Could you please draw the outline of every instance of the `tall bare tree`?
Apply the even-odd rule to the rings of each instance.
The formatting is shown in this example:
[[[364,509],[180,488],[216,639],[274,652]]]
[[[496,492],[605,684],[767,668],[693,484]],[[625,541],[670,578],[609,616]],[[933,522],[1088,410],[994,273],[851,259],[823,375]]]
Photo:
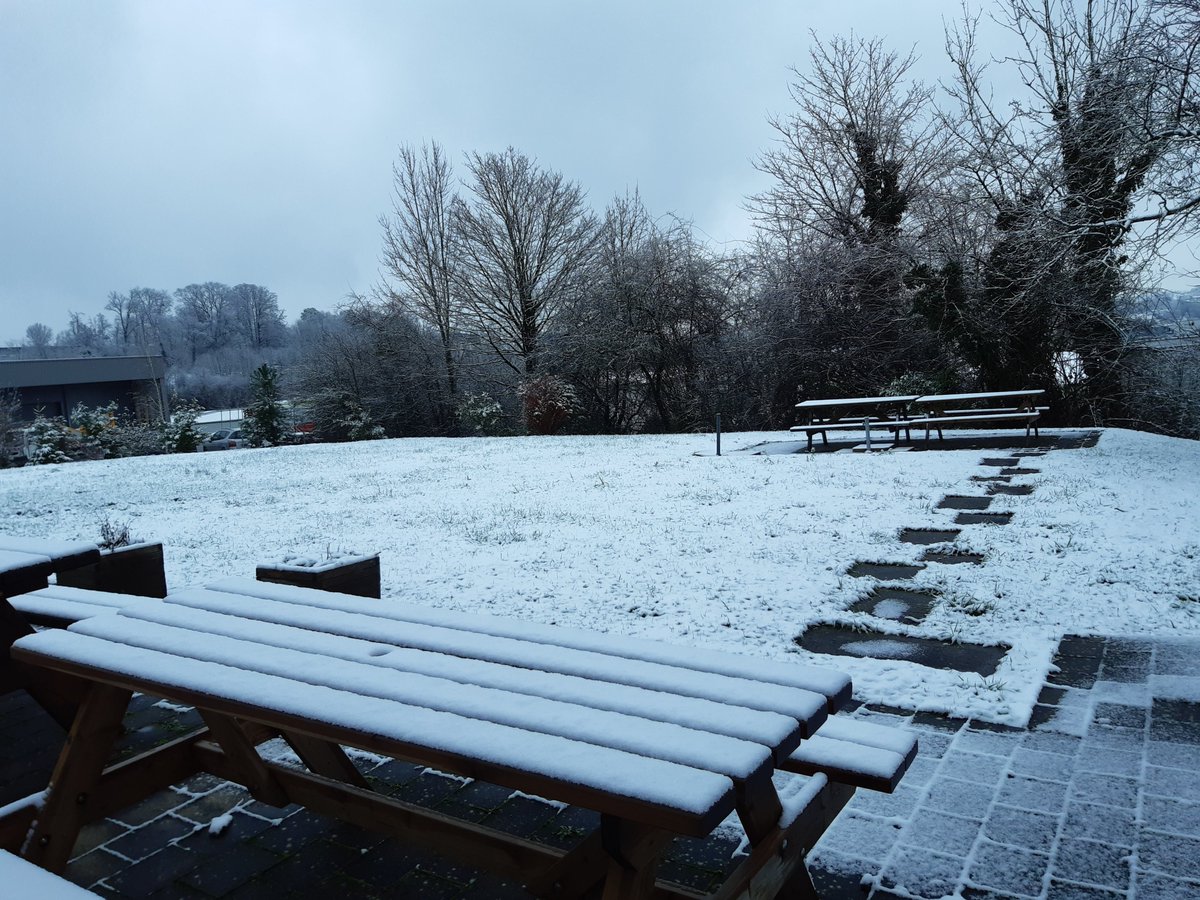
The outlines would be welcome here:
[[[382,256],[385,278],[376,293],[385,303],[411,314],[436,332],[440,340],[448,400],[453,405],[457,392],[456,335],[457,319],[453,293],[454,257],[451,217],[454,200],[452,168],[441,145],[434,142],[420,147],[402,146],[393,169],[392,212],[380,218],[384,239]]]
[[[470,154],[467,159],[472,199],[455,203],[454,216],[458,265],[454,282],[472,328],[505,365],[523,379],[538,371],[543,335],[580,287],[582,277],[592,260],[598,230],[595,218],[586,207],[583,189],[557,172],[541,169],[534,160],[510,147],[504,153]]]

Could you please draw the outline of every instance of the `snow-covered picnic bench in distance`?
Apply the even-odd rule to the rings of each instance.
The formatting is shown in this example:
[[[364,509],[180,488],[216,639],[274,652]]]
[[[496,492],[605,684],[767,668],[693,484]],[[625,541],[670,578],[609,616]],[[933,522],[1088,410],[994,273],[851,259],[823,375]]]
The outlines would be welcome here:
[[[912,428],[924,429],[926,443],[934,430],[942,440],[944,430],[967,427],[995,427],[1024,426],[1027,440],[1031,431],[1037,437],[1037,420],[1048,407],[1036,406],[1036,400],[1045,393],[1040,389],[929,395],[910,395],[891,397],[837,398],[803,401],[795,406],[805,421],[789,430],[807,434],[807,450],[812,451],[813,434],[820,434],[824,445],[828,443],[826,431],[863,429],[869,446],[872,427],[890,432],[894,440],[899,440],[901,432],[909,442]],[[997,401],[1008,402],[1008,406],[989,406]]]
[[[811,894],[803,857],[858,787],[892,790],[916,753],[911,735],[830,715],[850,698],[850,679],[841,672],[467,613],[231,578],[202,589],[181,590],[159,603],[141,603],[18,640],[11,653],[20,664],[81,679],[88,688],[56,775],[25,856],[52,871],[63,870],[82,825],[201,770],[242,783],[261,801],[278,806],[295,803],[446,852],[524,883],[534,893],[581,897],[604,883],[605,897],[695,896],[655,881],[655,863],[674,835],[704,836],[732,813],[740,820],[752,849],[718,896]],[[599,830],[567,853],[375,794],[349,761],[344,744],[595,810],[602,817]],[[133,690],[198,707],[208,727],[106,771],[104,763]],[[280,734],[309,768],[301,772],[262,758],[255,745]],[[0,846],[23,840],[34,814],[30,811],[0,822]],[[771,777],[778,770],[802,773],[791,791],[778,792]]]

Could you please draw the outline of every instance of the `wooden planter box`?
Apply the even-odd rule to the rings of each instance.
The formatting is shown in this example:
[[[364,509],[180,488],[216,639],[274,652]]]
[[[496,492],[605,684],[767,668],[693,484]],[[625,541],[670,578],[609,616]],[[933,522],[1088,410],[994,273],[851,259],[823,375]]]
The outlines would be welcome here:
[[[260,581],[331,591],[379,599],[381,595],[380,563],[378,553],[368,556],[355,557],[315,566],[301,566],[282,563],[263,564],[256,567],[256,579]]]
[[[159,542],[130,545],[109,550],[102,550],[99,561],[73,569],[60,571],[57,576],[57,582],[61,585],[149,597],[162,598],[167,594],[164,563],[163,545]]]

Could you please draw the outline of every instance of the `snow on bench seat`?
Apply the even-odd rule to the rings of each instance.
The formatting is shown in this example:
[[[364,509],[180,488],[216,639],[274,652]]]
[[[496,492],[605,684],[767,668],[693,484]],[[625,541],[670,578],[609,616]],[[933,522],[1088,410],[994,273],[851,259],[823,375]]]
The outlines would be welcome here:
[[[291,678],[187,655],[202,652],[204,644],[187,632],[184,644],[164,651],[120,644],[74,630],[50,630],[24,637],[14,644],[14,652],[22,661],[37,663],[227,714],[259,721],[282,730],[296,729],[338,743],[391,752],[400,757],[439,761],[467,774],[483,769],[488,779],[520,790],[549,782],[596,811],[611,810],[614,800],[635,811],[639,820],[683,834],[703,836],[734,809],[734,783],[725,775],[555,735],[532,731],[298,679],[319,673],[291,670]],[[89,628],[127,619],[122,615],[85,620],[71,629]],[[255,647],[259,658],[275,656],[271,648]]]
[[[969,415],[957,415],[929,416],[910,419],[908,424],[912,426],[920,426],[928,428],[950,427],[957,424],[998,422],[1003,421],[1029,421],[1036,420],[1041,414],[1036,411],[992,413],[985,412],[973,413]]]
[[[383,602],[317,590],[264,583],[244,578],[228,578],[209,584],[210,590],[284,602],[299,606],[366,615],[378,620],[436,626],[501,638],[510,638],[541,645],[596,652],[638,663],[652,663],[815,692],[824,696],[830,711],[838,709],[851,698],[850,676],[833,669],[767,660],[693,647],[676,646],[649,640],[597,633],[584,630],[470,613],[436,609],[398,600]],[[248,614],[248,604],[241,607],[242,614]]]
[[[99,896],[4,850],[0,850],[0,881],[3,885],[4,895],[19,900],[90,900]]]
[[[788,771],[804,774],[824,773],[835,781],[889,793],[893,791],[917,754],[917,741],[914,735],[901,729],[835,716],[828,719],[815,736],[803,742],[789,757],[783,767]]]
[[[44,570],[48,574],[52,569],[52,561],[48,555],[17,550],[0,548],[0,572],[5,572],[37,566]]]
[[[798,744],[803,732],[796,719],[773,712],[752,710],[706,699],[673,695],[638,687],[472,659],[427,650],[404,647],[389,647],[374,640],[322,633],[298,627],[256,621],[168,602],[138,607],[138,620],[189,628],[194,632],[256,641],[265,646],[319,653],[331,658],[368,663],[400,673],[408,672],[568,703],[597,710],[627,714],[781,748],[779,762]]]
[[[138,596],[55,585],[51,585],[45,588],[8,598],[10,605],[34,625],[64,626],[96,615],[113,614],[130,605],[148,602],[147,598]]]
[[[393,678],[370,658],[361,662],[341,659],[324,652],[322,636],[316,636],[320,653],[266,646],[255,641],[209,634],[197,642],[195,630],[140,620],[129,616],[106,616],[81,622],[72,631],[126,645],[211,662],[259,674],[293,678],[305,683],[460,715],[465,717],[558,736],[696,767],[744,780],[774,767],[769,750],[762,745],[644,718],[470,684],[463,681],[412,673]]]

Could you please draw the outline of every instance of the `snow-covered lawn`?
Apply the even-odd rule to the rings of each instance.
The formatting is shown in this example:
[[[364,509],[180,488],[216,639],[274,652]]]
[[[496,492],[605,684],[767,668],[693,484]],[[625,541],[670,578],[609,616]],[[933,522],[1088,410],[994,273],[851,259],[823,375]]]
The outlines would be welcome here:
[[[380,551],[385,596],[435,606],[495,613],[785,659],[809,657],[792,642],[813,621],[856,623],[888,631],[1014,646],[994,678],[938,672],[905,662],[812,657],[852,673],[859,699],[1024,724],[1046,672],[1054,643],[1064,631],[1121,634],[1200,633],[1200,444],[1131,432],[1109,430],[1094,449],[1055,451],[1026,463],[1043,471],[1021,479],[1037,486],[1032,496],[997,497],[991,509],[1015,512],[1011,526],[965,526],[958,546],[987,554],[983,565],[929,565],[914,582],[944,592],[933,613],[918,627],[896,624],[844,611],[873,584],[845,573],[856,560],[913,561],[923,550],[896,540],[904,527],[950,526],[955,513],[934,507],[946,493],[983,494],[969,476],[983,474],[980,452],[693,456],[711,450],[711,436],[414,439],[142,458],[0,471],[1,534],[96,540],[102,519],[128,522],[135,537],[165,542],[169,585],[200,583],[295,554],[312,557]],[[726,435],[725,446],[736,448],[782,437],[776,433]]]

